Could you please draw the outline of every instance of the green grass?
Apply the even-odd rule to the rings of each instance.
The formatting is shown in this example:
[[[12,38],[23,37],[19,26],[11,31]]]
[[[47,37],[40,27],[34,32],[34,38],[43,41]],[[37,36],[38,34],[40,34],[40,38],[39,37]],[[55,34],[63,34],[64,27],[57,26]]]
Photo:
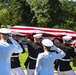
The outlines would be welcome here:
[[[70,64],[73,70],[76,71],[76,67],[73,66],[73,62],[70,62]]]
[[[19,56],[20,60],[20,63],[23,69],[26,69],[24,65],[25,60],[26,61],[28,54],[27,52],[23,53],[22,55],[22,52]],[[74,67],[72,62],[69,64],[71,65],[73,70],[76,71],[76,67]]]
[[[28,54],[27,52],[23,53],[22,55],[22,53],[19,55],[20,63],[23,69],[26,69],[24,65],[25,60],[26,61]]]

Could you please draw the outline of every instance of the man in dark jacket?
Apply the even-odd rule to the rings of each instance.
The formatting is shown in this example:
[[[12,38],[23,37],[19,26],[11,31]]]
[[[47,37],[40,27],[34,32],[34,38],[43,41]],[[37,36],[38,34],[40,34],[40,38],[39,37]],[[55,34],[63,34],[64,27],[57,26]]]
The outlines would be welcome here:
[[[43,34],[36,34],[32,37],[34,37],[34,41],[32,41],[29,37],[30,41],[27,40],[26,42],[28,49],[28,57],[25,63],[26,68],[27,72],[28,75],[34,75],[35,68],[36,64],[36,60],[39,53],[43,52],[43,48],[41,43],[42,35]]]
[[[13,53],[11,57],[11,62],[12,74],[15,75],[25,75],[25,74],[20,64],[19,55],[19,53]],[[23,50],[22,53],[25,53],[25,50],[22,44],[23,43],[20,43],[18,39],[19,39],[19,35],[21,35],[17,32],[14,32],[13,31],[12,36],[14,39],[15,40],[19,43]]]
[[[70,65],[70,57],[74,58],[75,56],[74,48],[70,46],[70,44],[72,37],[70,36],[64,36],[62,37],[63,39],[63,44],[61,44],[60,49],[61,49],[65,52],[66,56],[63,58],[58,60],[56,64],[55,62],[56,67],[55,67],[58,73],[58,75],[75,75],[75,74]]]

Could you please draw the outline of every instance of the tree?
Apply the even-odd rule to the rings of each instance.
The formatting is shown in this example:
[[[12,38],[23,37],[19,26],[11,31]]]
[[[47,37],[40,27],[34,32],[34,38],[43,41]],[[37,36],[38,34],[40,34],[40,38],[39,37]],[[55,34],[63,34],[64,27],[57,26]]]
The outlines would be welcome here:
[[[33,18],[33,22],[34,20],[38,23],[35,25],[39,26],[50,27],[52,27],[57,24],[60,24],[62,20],[62,15],[61,6],[61,2],[60,4],[59,0],[26,0],[29,4],[33,12],[34,11],[35,12],[35,16]]]
[[[6,26],[8,22],[8,18],[9,12],[8,13],[7,9],[4,9],[0,10],[0,24],[5,25]]]
[[[18,24],[21,20],[21,14],[19,10],[20,8],[21,7],[19,2],[16,1],[18,0],[9,0],[11,1],[7,4],[9,5],[6,5],[6,7],[9,13],[9,19],[8,17],[9,22],[8,25],[14,25]]]
[[[64,17],[63,18],[65,22],[64,24],[63,22],[61,26],[56,25],[58,26],[54,26],[57,28],[58,27],[59,28],[63,28],[67,29],[76,30],[75,25],[76,27],[76,21],[75,23],[76,19],[76,2],[73,2],[73,0],[68,1],[70,0],[61,0],[62,8]]]
[[[53,28],[55,25],[62,25],[60,24],[64,23],[63,14],[62,6],[59,0],[49,0],[49,10],[48,10],[50,17],[51,20],[50,25],[51,23]]]
[[[20,19],[21,21],[21,16],[19,12],[20,4],[20,3],[16,1],[18,0],[12,0],[14,1],[10,0],[7,4],[6,0],[2,1],[1,0],[0,6],[1,4],[0,9],[1,12],[0,13],[1,14],[0,18],[2,18],[0,20],[1,24],[8,25],[17,25],[15,24],[19,23]]]
[[[34,15],[34,14],[33,10],[32,12],[30,7],[29,4],[25,1],[27,0],[20,0],[18,1],[21,5],[21,6],[19,10],[21,13],[21,19],[20,24],[23,25],[32,25],[33,24],[32,19]]]

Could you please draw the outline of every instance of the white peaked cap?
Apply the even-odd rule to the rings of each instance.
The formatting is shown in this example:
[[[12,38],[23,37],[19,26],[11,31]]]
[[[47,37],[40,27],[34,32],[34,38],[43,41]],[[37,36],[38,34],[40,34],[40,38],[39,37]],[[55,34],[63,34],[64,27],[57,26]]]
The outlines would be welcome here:
[[[42,34],[36,34],[32,36],[35,38],[42,38]]]
[[[71,40],[73,38],[70,36],[63,36],[63,38],[62,36],[63,40]]]
[[[51,40],[47,39],[43,39],[42,42],[43,45],[47,47],[49,47],[53,46],[53,42]]]
[[[3,34],[10,34],[11,32],[12,31],[6,28],[0,28],[0,33]]]

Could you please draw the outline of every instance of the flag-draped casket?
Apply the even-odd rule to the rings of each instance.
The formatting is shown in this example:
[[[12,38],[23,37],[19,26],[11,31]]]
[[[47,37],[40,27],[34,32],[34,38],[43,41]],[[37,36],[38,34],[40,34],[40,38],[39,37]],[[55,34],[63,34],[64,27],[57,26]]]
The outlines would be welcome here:
[[[71,30],[63,29],[59,29],[49,28],[37,27],[23,26],[13,26],[9,28],[11,29],[9,30],[20,32],[21,34],[25,34],[26,36],[26,34],[32,36],[37,33],[42,33],[43,35],[43,37],[47,37],[52,38],[57,37],[61,37],[65,35],[68,35],[73,37],[73,40],[76,39],[76,32]]]

